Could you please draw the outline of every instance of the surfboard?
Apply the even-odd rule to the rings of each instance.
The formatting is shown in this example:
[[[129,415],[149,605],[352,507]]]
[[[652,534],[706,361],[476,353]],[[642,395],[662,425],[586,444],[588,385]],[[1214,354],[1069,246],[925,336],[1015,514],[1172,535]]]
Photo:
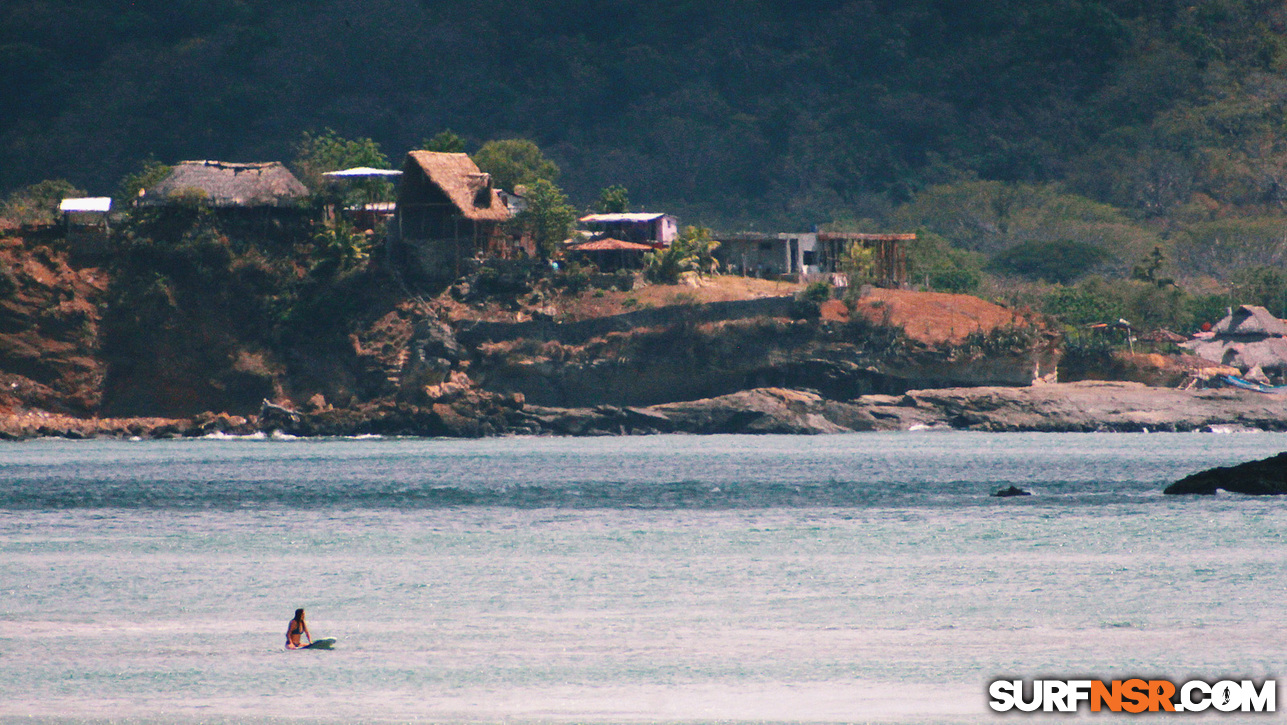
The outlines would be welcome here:
[[[311,643],[300,648],[301,649],[322,649],[329,650],[333,648],[337,641],[335,637],[315,640]]]

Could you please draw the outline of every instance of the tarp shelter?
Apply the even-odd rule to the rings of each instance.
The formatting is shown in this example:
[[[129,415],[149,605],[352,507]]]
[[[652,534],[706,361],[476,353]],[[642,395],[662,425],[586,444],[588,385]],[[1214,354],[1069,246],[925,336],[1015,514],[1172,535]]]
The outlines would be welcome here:
[[[107,214],[111,210],[112,201],[111,197],[85,197],[83,198],[65,198],[60,203],[60,211],[65,214]]]

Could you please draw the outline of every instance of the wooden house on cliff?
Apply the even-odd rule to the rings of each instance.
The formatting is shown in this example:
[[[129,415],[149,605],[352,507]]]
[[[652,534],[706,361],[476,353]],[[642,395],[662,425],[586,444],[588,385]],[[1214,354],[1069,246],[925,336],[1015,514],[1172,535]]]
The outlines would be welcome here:
[[[460,274],[463,261],[475,257],[512,258],[535,254],[530,241],[508,234],[506,224],[511,218],[511,211],[494,187],[490,175],[481,171],[467,154],[423,151],[411,151],[406,158],[397,197],[397,207],[390,235],[393,257],[409,271],[432,280],[452,279]]]

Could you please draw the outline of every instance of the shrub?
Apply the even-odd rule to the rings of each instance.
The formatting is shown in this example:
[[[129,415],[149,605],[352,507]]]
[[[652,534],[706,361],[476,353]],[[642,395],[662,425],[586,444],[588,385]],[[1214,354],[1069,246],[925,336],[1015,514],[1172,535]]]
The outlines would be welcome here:
[[[63,198],[84,196],[84,193],[65,180],[45,180],[13,192],[0,206],[0,216],[20,224],[45,224],[54,223],[59,217],[59,203]]]
[[[1054,289],[1041,300],[1041,311],[1058,319],[1065,323],[1075,325],[1085,325],[1117,319],[1123,312],[1119,301],[1105,295],[1083,287],[1059,287]]]

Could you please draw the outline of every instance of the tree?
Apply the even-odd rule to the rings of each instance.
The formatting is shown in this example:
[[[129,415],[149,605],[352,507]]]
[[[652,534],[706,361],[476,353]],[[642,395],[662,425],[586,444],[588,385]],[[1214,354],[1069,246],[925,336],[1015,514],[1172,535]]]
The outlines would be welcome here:
[[[434,152],[460,153],[465,151],[465,143],[464,139],[449,129],[444,129],[431,138],[427,138],[421,141],[421,149]]]
[[[69,182],[61,179],[42,181],[18,190],[9,196],[0,207],[0,216],[17,223],[39,224],[57,221],[60,201],[65,198],[84,196],[85,192],[78,189]]]
[[[860,285],[870,283],[874,277],[875,261],[874,250],[859,242],[855,241],[849,243],[842,253],[839,262],[839,270],[846,274],[850,283],[850,288],[856,290]]]
[[[559,167],[545,157],[535,143],[525,139],[492,140],[486,143],[474,154],[473,159],[482,171],[489,173],[497,187],[511,191],[516,190],[519,185],[531,186],[538,180],[553,182],[560,173]]]
[[[118,196],[118,202],[125,204],[134,201],[142,192],[160,182],[171,173],[172,167],[162,163],[154,157],[150,156],[142,162],[138,170],[123,177],[119,185]]]
[[[324,173],[354,167],[389,168],[390,162],[380,149],[379,144],[370,138],[347,139],[338,135],[333,129],[328,128],[319,133],[304,132],[296,146],[295,168],[301,180],[312,189],[316,191],[324,188],[325,180]],[[388,180],[376,178],[348,182],[348,190],[340,196],[345,203],[358,203],[368,201],[386,201],[392,199],[393,185]]]
[[[1150,254],[1137,265],[1132,268],[1130,278],[1134,280],[1148,282],[1153,284],[1160,288],[1176,285],[1172,278],[1159,275],[1165,265],[1165,256],[1160,246],[1155,246]]]
[[[523,231],[531,236],[537,247],[538,252],[543,259],[547,259],[558,249],[558,244],[568,238],[573,224],[577,217],[575,209],[568,204],[567,198],[557,185],[547,179],[537,178],[527,188],[527,208],[516,217],[515,221]]]
[[[624,186],[614,185],[601,190],[598,197],[588,210],[592,213],[624,213],[628,211],[629,205],[628,191]]]
[[[1067,284],[1084,276],[1107,260],[1109,256],[1102,248],[1086,243],[1067,240],[1050,242],[1025,242],[1014,246],[997,255],[992,261],[993,268],[1001,272],[1031,279],[1063,284]]]

